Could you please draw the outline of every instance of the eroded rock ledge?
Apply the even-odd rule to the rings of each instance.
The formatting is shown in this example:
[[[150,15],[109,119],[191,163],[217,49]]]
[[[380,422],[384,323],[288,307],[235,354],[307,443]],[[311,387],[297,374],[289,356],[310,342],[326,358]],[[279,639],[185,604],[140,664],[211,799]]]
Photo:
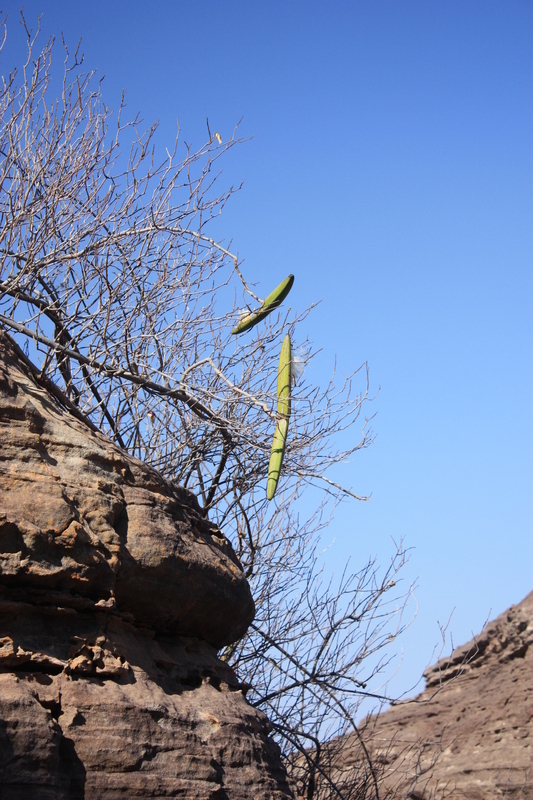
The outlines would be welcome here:
[[[490,800],[500,798],[523,800],[533,797],[533,591],[519,604],[511,607],[489,624],[479,636],[455,650],[451,657],[440,661],[425,671],[426,686],[423,692],[414,698],[390,708],[378,717],[366,720],[367,743],[381,778],[382,795],[393,800],[412,798],[418,800]],[[337,777],[341,785],[363,760],[357,740],[352,736],[337,741],[335,757],[338,764]]]
[[[223,533],[201,516],[195,497],[128,455],[66,411],[44,386],[14,342],[0,329],[0,795],[3,800],[58,800],[171,797],[242,800],[292,798],[276,745],[270,740],[268,719],[250,706],[232,670],[217,658],[216,649],[241,637],[254,616],[253,600],[238,560]]]

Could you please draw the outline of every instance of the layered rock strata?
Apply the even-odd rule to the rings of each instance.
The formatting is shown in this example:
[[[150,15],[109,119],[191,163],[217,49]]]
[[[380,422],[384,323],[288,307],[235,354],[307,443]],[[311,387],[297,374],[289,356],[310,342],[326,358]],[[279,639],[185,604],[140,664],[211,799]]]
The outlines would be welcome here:
[[[224,534],[202,516],[194,496],[128,455],[70,413],[50,394],[16,344],[0,329],[0,795],[3,800],[55,800],[175,797],[206,800],[291,798],[277,746],[269,737],[268,719],[248,704],[233,671],[217,658],[217,649],[240,638],[253,618],[254,606],[241,566]]]
[[[413,699],[390,708],[379,716],[366,720],[366,738],[380,782],[382,796],[392,799],[434,800],[529,800],[533,795],[533,591],[519,604],[511,607],[487,626],[480,635],[455,651],[450,659],[440,661],[425,672],[426,686],[424,691]],[[336,748],[337,778],[340,784],[349,780],[351,774],[359,769],[363,761],[360,747],[354,736],[339,741]]]

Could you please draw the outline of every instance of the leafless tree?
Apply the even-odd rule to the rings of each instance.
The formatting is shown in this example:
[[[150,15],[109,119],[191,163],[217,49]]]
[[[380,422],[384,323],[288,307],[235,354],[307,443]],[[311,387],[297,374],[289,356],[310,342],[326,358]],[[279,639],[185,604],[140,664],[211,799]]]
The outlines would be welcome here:
[[[252,330],[236,338],[229,332],[241,315],[261,303],[235,251],[213,234],[214,224],[237,186],[220,190],[220,159],[240,141],[237,128],[228,140],[208,129],[205,143],[197,150],[181,141],[179,126],[173,147],[157,158],[155,125],[145,130],[141,119],[125,120],[124,97],[115,115],[105,106],[96,74],[84,72],[79,48],[72,54],[65,43],[60,79],[52,70],[53,39],[41,48],[21,17],[29,49],[20,71],[4,72],[0,94],[0,324],[18,338],[64,406],[110,436],[124,448],[197,494],[202,508],[229,536],[249,578],[257,607],[257,618],[245,638],[221,653],[250,687],[249,700],[267,711],[294,778],[307,798],[312,798],[318,772],[327,781],[327,766],[320,756],[324,743],[341,730],[357,730],[358,706],[387,662],[385,647],[402,628],[405,595],[392,587],[406,556],[400,544],[382,575],[372,559],[359,571],[348,570],[336,586],[322,579],[319,540],[338,502],[348,498],[365,499],[337,482],[334,468],[373,440],[364,410],[370,395],[366,364],[321,388],[309,383],[305,372],[292,389],[292,416],[282,478],[273,502],[266,501],[265,486],[273,431],[276,423],[276,385],[279,348],[287,331],[297,343],[299,325],[310,311],[277,310]],[[307,339],[294,348],[303,368],[315,355]],[[378,796],[377,777],[370,768],[370,790]],[[338,797],[355,796],[334,788]],[[288,267],[267,289],[285,277]]]

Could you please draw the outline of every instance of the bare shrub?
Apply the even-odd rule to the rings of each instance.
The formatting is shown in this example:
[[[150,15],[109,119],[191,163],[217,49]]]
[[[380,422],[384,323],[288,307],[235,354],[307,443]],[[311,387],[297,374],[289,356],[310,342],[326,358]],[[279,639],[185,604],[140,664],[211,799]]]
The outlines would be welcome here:
[[[247,635],[221,654],[252,687],[248,699],[268,713],[284,755],[307,799],[314,796],[315,775],[329,769],[318,755],[323,744],[341,730],[356,729],[357,710],[373,679],[387,663],[384,649],[402,628],[404,596],[392,587],[406,556],[400,543],[382,576],[373,559],[335,584],[323,580],[318,544],[337,504],[344,499],[367,499],[337,482],[336,467],[373,441],[365,409],[369,398],[368,366],[364,363],[346,377],[334,373],[325,388],[309,384],[305,371],[292,391],[292,415],[282,477],[274,501],[265,498],[266,475],[276,414],[277,359],[283,335],[289,331],[303,367],[315,356],[310,341],[298,341],[299,325],[309,312],[276,311],[250,332],[237,337],[229,333],[241,314],[261,303],[234,250],[212,234],[213,224],[237,187],[221,188],[221,159],[241,141],[237,128],[228,140],[208,130],[205,143],[196,150],[181,141],[179,128],[172,148],[157,156],[155,125],[145,130],[141,119],[125,120],[124,98],[116,114],[106,107],[97,75],[83,71],[81,51],[70,52],[63,41],[64,58],[57,100],[52,65],[53,39],[41,48],[21,17],[27,37],[27,58],[20,71],[4,72],[0,95],[0,324],[19,340],[65,407],[114,439],[117,444],[196,493],[204,513],[220,526],[232,542],[252,587],[258,616]],[[274,276],[271,288],[287,273]]]

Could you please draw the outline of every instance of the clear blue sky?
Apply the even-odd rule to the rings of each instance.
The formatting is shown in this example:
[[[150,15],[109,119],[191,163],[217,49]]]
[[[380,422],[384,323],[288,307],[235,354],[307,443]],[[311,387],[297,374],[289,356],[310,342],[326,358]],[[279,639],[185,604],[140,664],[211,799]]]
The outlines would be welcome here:
[[[402,639],[404,664],[392,687],[397,693],[416,683],[438,640],[438,625],[454,611],[450,628],[455,644],[465,642],[491,616],[520,601],[533,587],[532,429],[533,193],[533,4],[527,0],[292,2],[288,1],[90,2],[32,0],[23,4],[29,22],[44,10],[43,31],[64,34],[71,46],[82,36],[87,66],[105,75],[104,98],[115,108],[125,87],[131,115],[139,110],[147,123],[160,119],[160,147],[172,144],[178,114],[184,140],[200,145],[205,137],[205,119],[226,138],[242,116],[241,134],[255,137],[228,158],[227,183],[245,180],[245,186],[224,211],[224,231],[265,293],[291,271],[297,276],[290,302],[300,309],[322,300],[307,324],[308,334],[322,351],[319,365],[325,379],[335,353],[344,372],[368,359],[373,390],[382,387],[373,405],[376,443],[346,466],[340,477],[360,493],[372,493],[371,501],[341,508],[331,529],[327,568],[338,575],[349,555],[355,567],[373,553],[385,564],[393,550],[391,538],[404,538],[414,552],[403,574],[406,582],[417,580],[418,618]],[[11,22],[1,68],[13,67],[21,50],[17,3],[7,2]]]

